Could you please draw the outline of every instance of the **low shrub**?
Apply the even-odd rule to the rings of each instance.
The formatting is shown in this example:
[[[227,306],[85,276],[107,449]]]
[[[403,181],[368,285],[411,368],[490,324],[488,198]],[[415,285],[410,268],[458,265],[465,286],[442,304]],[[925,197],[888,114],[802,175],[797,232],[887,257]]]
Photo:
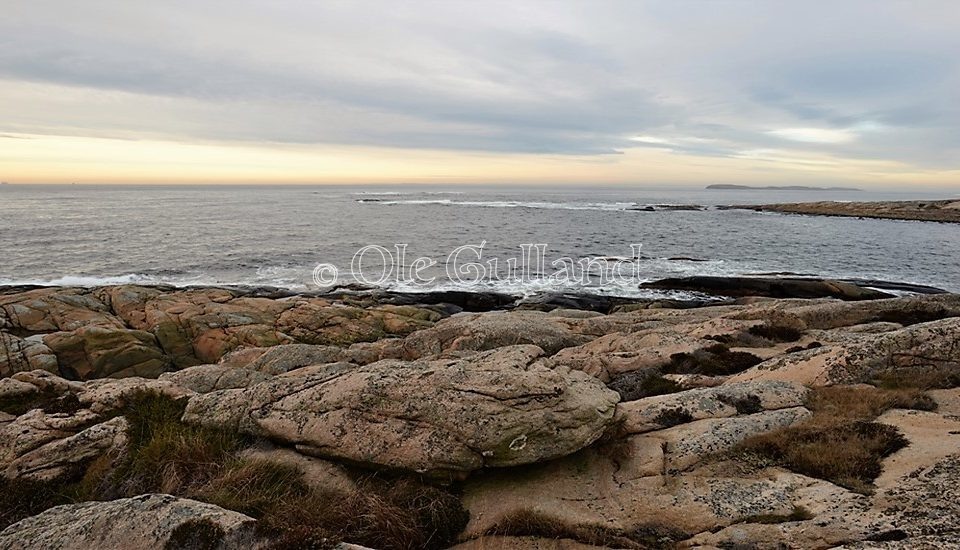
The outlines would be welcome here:
[[[173,532],[165,545],[165,550],[217,550],[221,546],[225,533],[222,527],[208,519],[200,518],[186,521],[178,526]]]
[[[798,340],[804,335],[802,331],[790,326],[774,324],[764,324],[752,326],[748,329],[748,333],[774,342],[793,342]]]
[[[653,420],[658,424],[665,427],[669,427],[691,422],[693,419],[692,413],[681,407],[675,407],[677,408],[665,409]]]
[[[763,514],[751,516],[742,519],[737,523],[748,523],[771,524],[775,524],[811,520],[814,516],[808,510],[800,506],[795,506],[790,514]]]
[[[717,344],[691,353],[679,353],[671,355],[671,362],[663,369],[663,373],[678,374],[697,374],[711,376],[721,376],[735,374],[743,371],[762,362],[761,358],[747,352],[731,351],[726,345]]]
[[[388,481],[372,478],[361,482],[359,490],[347,495],[338,495],[309,492],[282,501],[279,505],[260,516],[260,526],[262,533],[271,538],[273,548],[330,548],[343,541],[385,550],[440,549],[452,544],[469,519],[458,498],[448,491],[407,479]]]
[[[665,378],[657,370],[645,369],[625,373],[613,379],[608,383],[608,387],[619,393],[622,401],[630,401],[653,396],[680,392],[685,390],[680,384]]]
[[[740,397],[725,395],[720,394],[717,399],[723,403],[732,406],[737,410],[738,414],[753,414],[763,411],[763,407],[760,399],[757,395],[750,394]]]

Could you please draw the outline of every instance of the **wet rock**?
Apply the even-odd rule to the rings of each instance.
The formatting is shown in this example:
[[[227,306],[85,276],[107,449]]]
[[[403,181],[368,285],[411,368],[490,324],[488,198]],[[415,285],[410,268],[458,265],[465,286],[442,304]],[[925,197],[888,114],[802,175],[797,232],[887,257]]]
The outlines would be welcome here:
[[[815,298],[830,297],[845,300],[868,300],[893,297],[893,295],[849,282],[836,280],[769,277],[727,277],[694,276],[679,278],[669,278],[641,284],[641,288],[693,291],[722,296],[762,296],[778,298]]]

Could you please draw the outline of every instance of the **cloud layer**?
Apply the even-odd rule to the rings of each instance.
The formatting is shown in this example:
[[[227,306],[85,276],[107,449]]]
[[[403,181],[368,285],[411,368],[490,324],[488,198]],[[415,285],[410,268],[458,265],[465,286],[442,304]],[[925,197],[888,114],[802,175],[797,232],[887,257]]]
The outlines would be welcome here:
[[[796,2],[472,2],[450,1],[386,2],[223,1],[134,3],[124,0],[33,0],[8,4],[0,21],[0,135],[51,135],[230,143],[319,144],[513,154],[605,156],[647,147],[693,157],[752,158],[812,157],[897,162],[917,170],[960,170],[960,12],[952,1],[804,3]]]

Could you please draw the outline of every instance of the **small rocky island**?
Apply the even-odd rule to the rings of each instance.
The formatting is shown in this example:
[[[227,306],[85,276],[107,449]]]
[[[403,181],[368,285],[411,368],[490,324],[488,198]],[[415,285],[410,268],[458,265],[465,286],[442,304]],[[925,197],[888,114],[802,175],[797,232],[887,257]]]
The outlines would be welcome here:
[[[948,200],[902,201],[844,202],[829,201],[798,203],[771,204],[727,207],[739,209],[809,215],[851,217],[960,223],[960,199],[949,199]]]
[[[798,285],[753,284],[722,299],[695,304],[665,300],[610,303],[558,299],[518,303],[500,296],[445,293],[418,296],[354,292],[314,295],[263,289],[141,287],[0,288],[0,548],[342,548],[407,549],[776,548],[945,548],[957,542],[960,514],[960,295],[941,293],[895,297],[829,281]]]

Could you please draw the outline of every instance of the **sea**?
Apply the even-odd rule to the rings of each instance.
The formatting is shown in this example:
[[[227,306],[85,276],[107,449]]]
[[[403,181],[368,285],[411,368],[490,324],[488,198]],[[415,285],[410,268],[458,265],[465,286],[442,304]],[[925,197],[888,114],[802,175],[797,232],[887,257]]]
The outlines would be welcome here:
[[[830,200],[855,201],[955,198],[959,193],[788,190],[724,190],[588,186],[574,187],[395,185],[385,186],[0,185],[0,285],[46,285],[91,286],[134,283],[140,284],[269,286],[304,291],[354,283],[411,292],[452,289],[499,291],[521,295],[542,292],[580,292],[629,297],[654,297],[663,292],[638,288],[640,283],[668,277],[699,275],[789,275],[879,280],[920,284],[960,292],[960,224],[790,215],[723,208],[732,205]]]

